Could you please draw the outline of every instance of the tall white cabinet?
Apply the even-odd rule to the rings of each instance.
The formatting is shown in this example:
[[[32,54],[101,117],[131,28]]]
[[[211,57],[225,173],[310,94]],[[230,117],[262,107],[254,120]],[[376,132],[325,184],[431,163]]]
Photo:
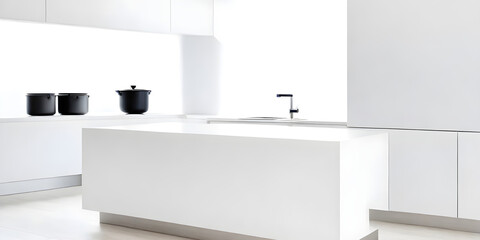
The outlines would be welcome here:
[[[458,138],[458,202],[459,200],[458,209],[458,214],[459,218],[480,220],[480,133],[459,133]]]
[[[10,19],[19,20],[30,21],[45,22],[45,0],[0,0],[0,18],[5,19]]]
[[[462,0],[420,0],[416,1],[394,0],[348,0],[348,125],[354,127],[386,128],[403,130],[391,130],[389,156],[390,161],[389,172],[390,210],[394,211],[480,220],[480,95],[478,91],[480,87],[480,69],[477,65],[480,61],[480,19],[478,15],[480,1]]]
[[[457,217],[457,132],[415,131],[391,131],[389,134],[389,180],[390,210],[394,211],[452,217]]]

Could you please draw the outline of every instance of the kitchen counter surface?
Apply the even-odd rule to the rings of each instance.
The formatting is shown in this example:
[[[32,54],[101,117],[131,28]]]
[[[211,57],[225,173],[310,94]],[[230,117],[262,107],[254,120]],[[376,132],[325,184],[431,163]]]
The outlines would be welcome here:
[[[341,127],[346,127],[348,123],[344,122],[324,121],[320,121],[301,119],[274,118],[270,118],[266,117],[267,118],[258,117],[236,118],[226,118],[210,117],[206,119],[208,123],[238,123],[261,124],[266,124],[285,125],[308,126],[318,126]]]
[[[315,127],[297,126],[271,125],[241,124],[237,123],[221,124],[212,123],[208,124],[202,123],[194,123],[176,122],[174,123],[161,123],[107,127],[103,127],[103,129],[116,130],[122,130],[148,132],[176,133],[207,135],[228,136],[262,138],[284,139],[301,140],[326,141],[342,141],[369,135],[382,133],[385,132],[381,130],[363,129],[355,129],[344,127],[332,127],[328,125],[322,126],[317,124]]]
[[[28,122],[67,121],[92,120],[124,120],[131,119],[152,119],[177,118],[181,119],[185,118],[185,115],[163,114],[152,113],[140,114],[118,114],[107,113],[103,114],[97,114],[75,115],[61,115],[57,114],[52,116],[27,116],[29,115],[10,117],[0,117],[0,123],[7,123]]]

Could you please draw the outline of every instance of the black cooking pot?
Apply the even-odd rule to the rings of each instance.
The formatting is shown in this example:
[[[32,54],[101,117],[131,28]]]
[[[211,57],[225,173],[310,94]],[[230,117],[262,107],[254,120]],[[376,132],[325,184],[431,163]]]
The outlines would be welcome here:
[[[120,107],[122,111],[128,114],[140,114],[144,113],[148,111],[148,101],[151,90],[135,89],[136,87],[135,85],[131,85],[132,89],[124,90],[119,90],[115,91],[120,95]]]
[[[55,94],[53,93],[28,93],[27,96],[27,113],[32,116],[43,116],[54,115],[56,112],[56,105]]]
[[[83,115],[87,113],[88,111],[88,105],[89,95],[85,93],[59,93],[58,96],[58,110],[60,114],[65,115]]]

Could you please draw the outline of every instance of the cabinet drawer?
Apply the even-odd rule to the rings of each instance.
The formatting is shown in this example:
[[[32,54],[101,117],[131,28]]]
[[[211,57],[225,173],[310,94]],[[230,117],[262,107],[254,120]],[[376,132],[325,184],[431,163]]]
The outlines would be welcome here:
[[[480,133],[459,133],[458,140],[458,195],[458,217],[462,218],[480,220]]]

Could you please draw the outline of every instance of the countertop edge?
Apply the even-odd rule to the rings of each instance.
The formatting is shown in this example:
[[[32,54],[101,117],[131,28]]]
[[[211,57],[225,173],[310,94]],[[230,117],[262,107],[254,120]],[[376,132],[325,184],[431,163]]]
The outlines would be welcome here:
[[[148,119],[159,119],[174,118],[183,119],[187,117],[182,114],[137,114],[133,115],[121,114],[113,114],[111,115],[64,115],[42,116],[32,116],[18,117],[4,118],[0,118],[0,123],[17,123],[40,122],[65,121],[77,121],[100,120],[111,120]]]

